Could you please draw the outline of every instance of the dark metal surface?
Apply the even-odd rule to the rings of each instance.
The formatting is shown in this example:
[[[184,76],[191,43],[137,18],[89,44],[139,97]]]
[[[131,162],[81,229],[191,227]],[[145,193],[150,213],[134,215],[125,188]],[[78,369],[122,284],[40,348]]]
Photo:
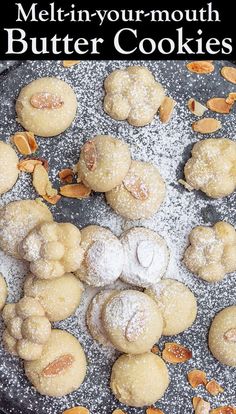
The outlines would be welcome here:
[[[139,153],[138,141],[142,142],[143,158],[148,159],[154,155],[148,145],[145,153],[144,137],[155,140],[161,128],[159,121],[154,122],[154,126],[136,129],[125,123],[115,122],[103,113],[102,106],[103,89],[102,84],[105,76],[114,68],[135,62],[107,62],[83,62],[77,70],[79,75],[75,76],[73,70],[64,70],[58,62],[13,62],[13,65],[2,66],[2,72],[0,76],[0,134],[2,139],[8,139],[11,134],[19,128],[15,121],[14,102],[22,86],[40,76],[58,76],[66,80],[75,88],[79,102],[79,111],[77,120],[69,130],[55,139],[40,140],[39,156],[49,159],[51,171],[54,183],[58,184],[56,174],[60,169],[77,162],[80,145],[89,137],[99,133],[109,133],[115,136],[122,136],[132,147],[134,156]],[[198,299],[199,311],[197,320],[193,327],[186,332],[171,339],[182,343],[194,350],[194,361],[176,366],[169,366],[171,384],[167,392],[158,405],[167,414],[190,414],[192,410],[191,398],[196,394],[188,386],[186,379],[186,372],[193,367],[206,369],[210,377],[216,377],[226,388],[225,394],[214,400],[202,388],[199,392],[214,404],[235,403],[235,369],[222,366],[210,354],[207,347],[207,333],[210,322],[217,311],[235,302],[236,290],[234,275],[215,285],[205,284],[181,268],[182,273],[186,272],[186,282],[194,292]],[[115,407],[120,405],[112,397],[108,386],[111,362],[107,363],[106,355],[99,348],[94,346],[93,341],[77,327],[77,318],[73,316],[59,325],[78,336],[85,349],[89,363],[88,375],[85,383],[79,391],[66,398],[56,400],[40,396],[30,387],[25,378],[19,361],[8,356],[2,348],[0,352],[0,407],[5,413],[20,414],[59,414],[67,407],[78,405],[88,406],[93,414],[110,414]],[[223,96],[235,89],[219,75],[219,69],[223,66],[223,62],[216,62],[216,74],[210,78],[198,78],[187,75],[184,62],[145,62],[178,102],[177,116],[185,122],[184,106],[188,98],[195,96],[203,102],[213,96]],[[102,195],[96,194],[92,199],[81,201],[65,199],[52,209],[55,219],[59,221],[71,221],[81,227],[88,224],[97,223],[105,225],[105,218],[100,215],[112,214],[105,204]],[[236,224],[236,219],[234,211],[235,195],[218,201],[211,200],[200,193],[195,193],[190,196],[189,209],[193,212],[196,204],[196,218],[191,217],[188,210],[182,212],[189,221],[188,229],[198,222],[209,224],[220,219],[228,219],[232,224]],[[193,143],[202,138],[189,132],[189,141],[184,144],[181,159],[172,179],[168,182],[170,191],[178,193],[178,197],[186,197],[186,190],[177,184],[176,178],[181,178],[184,164],[189,156]],[[235,138],[235,109],[229,117],[217,116],[222,122],[225,128],[216,135]],[[174,227],[178,220],[168,208],[167,204],[165,213],[167,218],[163,225],[169,228],[174,244],[178,237],[178,232]],[[28,180],[22,187],[22,198],[32,197],[33,192]],[[179,139],[179,144],[175,142],[172,153],[166,155],[168,159],[175,156],[176,146],[181,145],[181,133],[178,129],[178,122],[174,123]],[[17,189],[13,191],[13,197],[5,196],[4,201],[21,198],[19,183]],[[128,414],[138,414],[145,413],[143,409],[124,408]],[[164,157],[165,145],[159,148],[158,157]],[[167,127],[170,135],[175,133],[174,129]],[[160,345],[165,342],[167,338],[161,338]],[[162,228],[162,223],[156,226]]]

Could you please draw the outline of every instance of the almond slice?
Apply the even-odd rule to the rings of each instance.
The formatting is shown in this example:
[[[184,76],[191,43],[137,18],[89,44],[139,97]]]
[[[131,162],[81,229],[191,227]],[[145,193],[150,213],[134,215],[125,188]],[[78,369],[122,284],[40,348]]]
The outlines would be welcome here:
[[[234,84],[236,84],[236,68],[232,67],[228,67],[226,66],[221,69],[221,75],[228,81]]]
[[[188,184],[185,180],[181,179],[180,180],[179,178],[178,183],[182,185],[189,191],[193,191],[194,189],[193,187]]]
[[[205,111],[207,111],[208,108],[200,103],[201,102],[196,101],[194,98],[190,98],[187,104],[188,108],[194,115],[199,116],[199,117],[204,115]]]
[[[192,126],[193,131],[198,132],[203,134],[207,134],[215,132],[221,128],[222,126],[220,121],[214,118],[203,118],[193,123]]]
[[[159,113],[160,117],[160,121],[163,123],[168,123],[170,120],[172,116],[174,108],[176,104],[176,101],[169,97],[165,97],[163,102],[160,107],[160,111]]]
[[[43,161],[42,161],[39,159],[32,159],[28,158],[28,159],[21,160],[18,164],[18,169],[23,172],[32,173],[33,173],[34,170],[36,165],[43,165]]]
[[[63,105],[64,103],[61,97],[57,95],[46,92],[42,92],[33,95],[30,100],[31,105],[35,108],[38,109],[60,109]]]
[[[223,393],[224,391],[224,390],[214,379],[210,381],[209,381],[206,386],[206,389],[211,395],[216,396],[220,393]]]
[[[232,92],[230,93],[229,94],[227,98],[226,97],[226,102],[231,105],[233,105],[236,100],[236,92]]]
[[[70,184],[60,187],[60,194],[65,197],[71,198],[82,199],[89,197],[90,193],[91,193],[91,189],[85,186],[84,184],[80,183],[78,184]]]
[[[133,197],[139,200],[144,201],[148,199],[149,195],[149,191],[145,184],[141,179],[141,178],[135,175],[129,175],[124,178],[123,183],[127,191],[129,191]]]
[[[41,374],[44,377],[51,377],[55,376],[60,375],[66,370],[71,367],[74,361],[74,357],[70,354],[65,354],[56,359],[52,362],[46,367],[43,370]]]
[[[236,408],[231,406],[222,406],[217,408],[216,408],[210,411],[210,414],[236,414]]]
[[[200,397],[196,397],[193,399],[194,411],[195,409],[195,414],[209,414],[210,412],[211,406],[210,408],[210,403],[204,400]]]
[[[127,327],[126,325],[125,335],[126,339],[130,342],[135,342],[140,336],[143,332],[145,327],[146,321],[146,316],[145,311],[141,310],[134,313],[134,314],[128,322]]]
[[[188,360],[192,358],[192,351],[187,348],[177,343],[166,343],[164,349],[162,353],[162,358],[167,362],[175,364],[180,363],[186,362]]]
[[[225,98],[212,98],[207,101],[207,107],[211,110],[218,113],[225,114],[229,114],[232,107],[232,104],[227,103]]]
[[[186,65],[187,68],[190,72],[200,74],[208,74],[213,72],[215,68],[211,61],[193,61],[195,62],[191,62]]]
[[[196,369],[195,369],[188,372],[187,377],[189,382],[193,389],[199,386],[200,385],[206,385],[207,383],[206,374],[204,371]]]
[[[84,158],[85,164],[89,171],[93,171],[96,169],[97,165],[97,152],[95,143],[92,141],[88,141],[83,145],[82,150],[82,151]]]
[[[62,197],[58,194],[57,194],[53,196],[44,195],[42,196],[44,200],[53,205],[57,204],[57,203],[61,198]]]
[[[236,328],[231,328],[233,329],[230,329],[224,333],[224,339],[229,342],[234,342],[232,343],[236,342]]]
[[[14,134],[11,138],[12,141],[22,155],[30,155],[35,152],[38,148],[38,146],[33,133],[28,131],[24,131],[22,132],[18,132]]]
[[[62,63],[63,67],[68,68],[69,68],[80,63],[80,60],[64,60]]]
[[[119,409],[115,409],[112,413],[113,414],[126,414],[123,410]]]
[[[165,413],[161,410],[157,408],[153,407],[148,407],[146,411],[146,414],[163,414]]]
[[[86,408],[82,406],[77,406],[79,407],[75,407],[67,410],[62,413],[64,414],[89,414],[89,410]]]
[[[64,169],[62,169],[58,174],[61,181],[63,182],[72,183],[74,175],[74,173],[72,169],[68,168]]]
[[[156,345],[154,345],[151,350],[151,352],[157,355],[160,354],[160,350],[158,346]]]

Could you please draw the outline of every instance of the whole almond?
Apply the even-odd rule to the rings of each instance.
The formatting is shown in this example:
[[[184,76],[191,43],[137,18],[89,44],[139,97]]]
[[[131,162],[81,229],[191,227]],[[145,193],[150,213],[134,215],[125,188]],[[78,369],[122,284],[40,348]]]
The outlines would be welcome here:
[[[207,107],[211,110],[218,113],[225,114],[229,114],[232,107],[232,104],[227,103],[225,98],[212,98],[207,101]]]
[[[64,414],[89,414],[89,410],[86,408],[82,406],[77,406],[79,407],[75,407],[67,410],[62,413]]]
[[[195,98],[190,98],[187,104],[189,110],[195,115],[201,117],[199,116],[203,116],[203,115],[207,109],[207,107],[203,105],[199,102],[194,99]]]
[[[215,132],[221,128],[222,126],[220,121],[214,118],[203,118],[193,123],[192,126],[193,131],[198,132],[203,134],[207,134]]]
[[[65,354],[56,359],[45,367],[43,370],[41,374],[44,377],[52,377],[60,375],[66,370],[71,367],[74,361],[74,357],[70,354]]]
[[[228,67],[226,66],[222,68],[221,71],[222,76],[228,81],[234,84],[236,84],[236,68],[232,67]]]
[[[209,61],[193,61],[195,62],[191,62],[186,65],[188,70],[191,72],[199,74],[208,74],[213,72],[215,68],[214,69],[214,65]]]
[[[30,100],[31,105],[35,108],[38,109],[60,109],[63,105],[64,103],[61,97],[57,95],[46,92],[42,92],[33,95]]]
[[[192,358],[192,351],[187,348],[177,343],[172,342],[174,343],[166,343],[164,349],[162,353],[162,358],[167,362],[175,364],[185,362],[190,359]]]
[[[129,175],[124,178],[123,183],[127,191],[130,192],[133,197],[139,200],[144,201],[148,199],[149,195],[149,191],[145,184],[141,179],[141,178],[134,175]]]
[[[125,332],[125,336],[128,341],[131,342],[135,342],[140,336],[143,332],[145,328],[146,320],[146,316],[144,311],[137,311],[128,322]]]
[[[82,152],[84,157],[85,164],[89,171],[93,171],[96,169],[97,165],[97,152],[95,143],[93,141],[89,141],[85,143],[82,148]]]
[[[79,184],[70,184],[60,187],[60,194],[65,197],[71,198],[82,199],[89,197],[90,193],[91,193],[91,189],[87,187],[83,184],[81,183],[77,183]]]
[[[236,328],[232,328],[225,332],[224,337],[225,340],[229,342],[235,342],[236,344]]]
[[[168,123],[170,120],[173,113],[174,108],[176,104],[176,101],[169,97],[165,97],[160,107],[160,111],[159,113],[160,117],[160,121],[163,123]]]

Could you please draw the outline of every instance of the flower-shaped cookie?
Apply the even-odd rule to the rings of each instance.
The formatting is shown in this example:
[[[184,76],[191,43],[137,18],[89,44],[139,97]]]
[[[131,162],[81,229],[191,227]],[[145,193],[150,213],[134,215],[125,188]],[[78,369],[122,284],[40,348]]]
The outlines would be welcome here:
[[[44,279],[49,279],[62,276],[66,273],[75,271],[79,268],[83,258],[83,250],[80,245],[81,237],[79,229],[75,226],[69,223],[44,223],[31,231],[21,244],[19,250],[22,258],[30,262],[30,269],[33,274],[39,278]]]
[[[23,297],[20,301],[14,304],[7,304],[3,310],[3,318],[6,325],[6,329],[3,335],[3,341],[6,348],[11,354],[16,355],[25,360],[36,360],[41,356],[44,344],[48,341],[51,333],[51,325],[48,319],[45,315],[44,309],[36,299],[29,297]]]
[[[206,139],[195,144],[192,151],[192,158],[189,159],[185,166],[184,171],[186,181],[188,185],[194,189],[204,191],[209,197],[218,198],[226,196],[232,193],[236,188],[236,142],[225,138],[219,139]]]
[[[189,236],[190,245],[185,252],[184,257],[184,262],[188,269],[199,276],[201,278],[209,282],[216,282],[224,278],[224,276],[228,273],[236,271],[236,232],[233,226],[225,222],[218,222],[212,227],[208,227],[198,226],[192,230]]]
[[[148,124],[152,121],[160,106],[165,96],[165,93],[163,88],[155,79],[151,72],[146,67],[136,66],[132,66],[125,69],[116,70],[107,77],[104,84],[106,95],[104,101],[104,109],[113,119],[120,120],[127,120],[131,125],[138,126],[143,126]]]

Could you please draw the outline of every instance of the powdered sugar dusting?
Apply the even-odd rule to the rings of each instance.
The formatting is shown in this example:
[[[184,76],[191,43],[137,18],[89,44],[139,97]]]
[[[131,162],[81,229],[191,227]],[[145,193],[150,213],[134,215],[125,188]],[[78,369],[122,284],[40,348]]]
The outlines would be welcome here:
[[[170,251],[170,263],[165,276],[175,278],[187,284],[196,295],[199,307],[197,320],[189,330],[171,340],[179,342],[193,350],[193,359],[187,363],[176,366],[168,365],[171,384],[164,397],[156,405],[167,413],[178,414],[182,409],[187,413],[192,411],[192,397],[197,394],[189,386],[186,379],[186,372],[192,368],[205,369],[210,377],[220,379],[226,391],[215,398],[201,388],[201,396],[210,401],[213,407],[220,405],[235,404],[234,369],[224,366],[216,361],[210,353],[207,344],[207,336],[210,323],[215,314],[223,308],[235,303],[236,292],[235,275],[228,276],[218,284],[207,284],[190,274],[181,262],[187,243],[187,236],[193,227],[200,224],[209,225],[216,221],[226,220],[235,225],[235,195],[219,200],[208,199],[200,192],[189,192],[177,183],[183,176],[183,167],[190,154],[193,144],[202,139],[201,135],[193,132],[190,124],[196,119],[188,110],[186,105],[189,98],[193,97],[204,104],[212,96],[227,96],[232,90],[232,85],[220,77],[219,71],[227,62],[215,62],[216,72],[206,76],[189,73],[186,69],[183,61],[138,62],[151,69],[157,80],[163,84],[166,90],[177,102],[173,118],[169,124],[163,126],[156,116],[150,125],[142,128],[131,127],[127,122],[114,122],[103,110],[103,82],[107,75],[117,68],[123,68],[135,62],[101,61],[83,62],[69,69],[64,69],[60,62],[23,62],[8,75],[2,77],[0,100],[1,109],[0,130],[0,137],[8,142],[11,135],[21,128],[15,121],[14,102],[22,86],[41,76],[56,76],[68,82],[76,92],[79,105],[77,116],[71,128],[59,137],[47,139],[37,138],[39,145],[38,156],[49,160],[49,174],[54,187],[59,187],[58,173],[62,168],[74,166],[78,160],[80,148],[89,138],[99,134],[109,134],[125,140],[131,148],[132,156],[136,159],[151,162],[156,165],[167,183],[167,196],[159,212],[149,219],[135,222],[125,221],[107,206],[103,195],[97,193],[85,200],[62,199],[56,206],[50,207],[55,219],[61,222],[69,221],[81,228],[91,223],[109,227],[118,237],[125,230],[137,225],[145,226],[157,232],[166,240]],[[103,413],[110,414],[115,407],[123,407],[112,397],[108,386],[111,366],[117,355],[112,349],[102,347],[90,337],[85,324],[85,314],[88,305],[97,289],[86,288],[81,304],[75,315],[56,325],[74,334],[82,343],[89,363],[87,376],[84,383],[79,390],[66,397],[55,399],[40,396],[25,379],[21,362],[16,358],[12,358],[1,348],[0,379],[1,397],[9,402],[6,406],[6,413],[23,414],[38,412],[45,414],[58,414],[75,405],[84,405],[90,409],[91,414]],[[28,270],[28,266],[0,252],[0,270],[6,278],[9,286],[9,301],[19,300],[24,277]],[[12,190],[0,197],[0,207],[14,200],[38,197],[32,187],[30,175],[22,174]],[[215,114],[213,116],[222,121],[222,128],[216,135],[235,139],[235,109],[227,116]],[[128,414],[144,414],[145,409],[135,409],[124,407]],[[167,338],[162,338],[159,344],[161,349]]]

